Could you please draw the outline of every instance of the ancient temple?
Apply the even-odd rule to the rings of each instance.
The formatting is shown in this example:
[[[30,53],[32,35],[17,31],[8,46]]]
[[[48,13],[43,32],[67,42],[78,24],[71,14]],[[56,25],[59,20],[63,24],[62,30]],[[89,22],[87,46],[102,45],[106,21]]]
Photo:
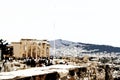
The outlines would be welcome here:
[[[50,51],[50,45],[48,41],[47,40],[43,40],[31,39],[21,39],[20,42],[12,42],[11,44],[13,47],[13,53],[15,57],[35,57],[33,58],[42,57],[49,57]]]

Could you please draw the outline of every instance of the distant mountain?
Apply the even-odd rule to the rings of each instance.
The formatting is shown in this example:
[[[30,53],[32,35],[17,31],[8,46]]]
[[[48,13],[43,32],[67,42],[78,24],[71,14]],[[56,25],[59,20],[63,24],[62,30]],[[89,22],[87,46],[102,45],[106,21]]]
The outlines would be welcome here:
[[[67,53],[71,54],[76,52],[77,54],[82,53],[104,53],[102,52],[107,53],[120,53],[120,47],[115,47],[107,45],[101,45],[93,44],[89,44],[78,42],[74,42],[60,39],[56,39],[58,40],[55,40],[55,44],[56,52],[59,53],[57,52],[64,54],[66,53],[69,54]],[[54,41],[49,41],[51,46],[51,50],[53,50],[54,46]]]

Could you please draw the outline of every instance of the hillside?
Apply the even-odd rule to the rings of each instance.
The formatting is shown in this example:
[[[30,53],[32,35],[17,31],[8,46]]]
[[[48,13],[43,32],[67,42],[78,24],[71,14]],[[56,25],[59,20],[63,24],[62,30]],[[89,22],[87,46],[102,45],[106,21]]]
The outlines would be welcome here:
[[[115,47],[107,45],[101,45],[93,44],[89,44],[78,42],[74,42],[60,39],[56,39],[58,40],[55,40],[55,48],[57,54],[58,52],[60,56],[60,54],[65,55],[67,54],[68,55],[72,55],[74,52],[75,56],[76,54],[79,55],[81,53],[120,53],[120,48],[119,47]],[[49,41],[51,46],[51,51],[53,54],[54,42],[54,41]]]

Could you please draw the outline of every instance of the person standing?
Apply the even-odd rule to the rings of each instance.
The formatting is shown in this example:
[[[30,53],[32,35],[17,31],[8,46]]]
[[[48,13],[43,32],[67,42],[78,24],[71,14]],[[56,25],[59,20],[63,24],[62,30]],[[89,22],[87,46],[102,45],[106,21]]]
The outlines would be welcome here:
[[[105,80],[114,80],[111,72],[111,69],[108,64],[107,66],[106,64],[105,69]]]

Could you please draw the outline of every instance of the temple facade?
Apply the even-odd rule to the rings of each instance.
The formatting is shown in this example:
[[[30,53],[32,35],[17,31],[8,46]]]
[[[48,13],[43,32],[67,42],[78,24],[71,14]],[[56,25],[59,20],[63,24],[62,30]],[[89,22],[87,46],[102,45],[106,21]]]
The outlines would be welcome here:
[[[16,57],[35,57],[33,58],[42,57],[49,57],[50,53],[50,45],[48,41],[47,40],[43,40],[31,39],[21,39],[20,42],[12,42],[11,44],[13,47],[13,55]]]

